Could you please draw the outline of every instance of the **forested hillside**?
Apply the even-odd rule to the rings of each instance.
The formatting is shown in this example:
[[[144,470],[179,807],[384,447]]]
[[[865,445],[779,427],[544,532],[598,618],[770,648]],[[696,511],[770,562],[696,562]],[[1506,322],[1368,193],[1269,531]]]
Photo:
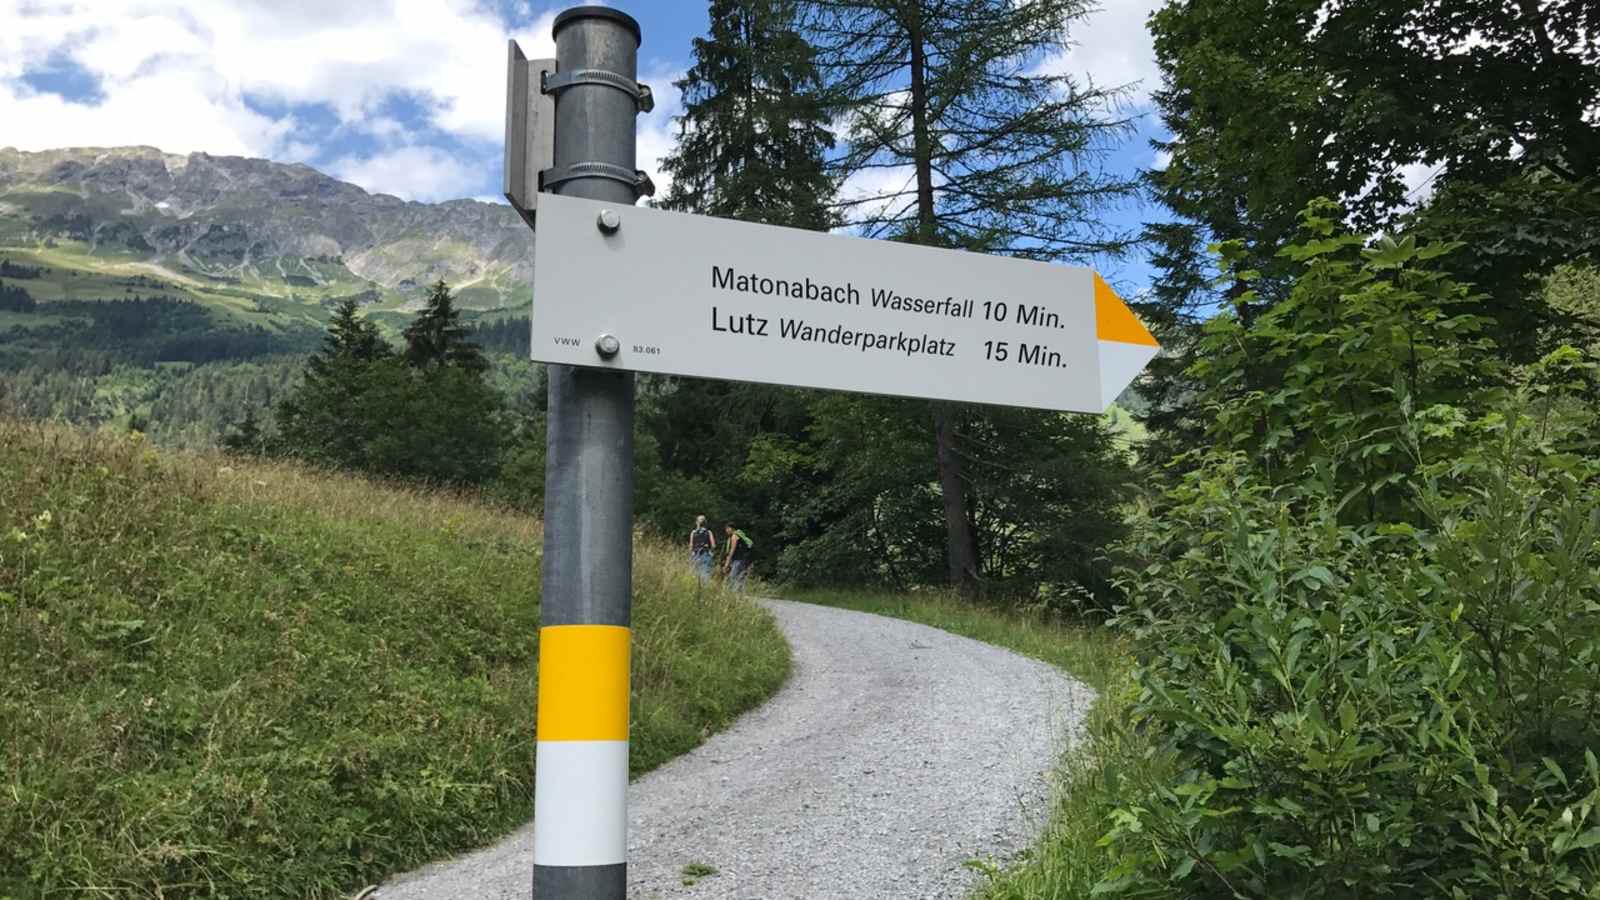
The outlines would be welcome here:
[[[163,444],[213,447],[244,409],[270,410],[294,381],[305,354],[316,348],[332,308],[352,300],[396,337],[422,302],[427,284],[449,277],[459,302],[480,312],[512,304],[531,274],[531,241],[519,219],[506,207],[469,201],[429,205],[372,194],[302,166],[204,154],[172,155],[150,148],[83,148],[31,153],[0,149],[0,403],[15,414],[146,431]]]

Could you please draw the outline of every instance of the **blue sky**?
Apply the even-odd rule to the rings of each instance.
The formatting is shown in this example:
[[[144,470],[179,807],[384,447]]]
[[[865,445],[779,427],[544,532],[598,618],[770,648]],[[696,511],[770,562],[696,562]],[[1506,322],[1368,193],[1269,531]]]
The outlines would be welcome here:
[[[0,0],[0,145],[32,150],[66,146],[151,145],[173,153],[238,154],[306,164],[369,189],[423,202],[468,197],[497,201],[503,121],[505,39],[516,37],[530,56],[554,54],[548,31],[554,14],[571,5],[515,0]],[[1157,77],[1143,22],[1158,0],[1107,0],[1071,35],[1072,49],[1044,64],[1103,85],[1130,85],[1127,112],[1139,117],[1139,133],[1106,157],[1108,168],[1129,173],[1156,162],[1147,140],[1160,129],[1146,98]],[[672,145],[672,117],[682,110],[671,84],[690,64],[691,40],[707,30],[705,0],[635,0],[609,3],[634,15],[642,25],[641,79],[652,85],[659,101],[655,113],[640,119],[640,166],[651,170]],[[1148,266],[1137,256],[1099,266],[1124,295],[1137,295],[1148,283]],[[1131,204],[1108,215],[1128,229],[1159,215],[1158,210]]]

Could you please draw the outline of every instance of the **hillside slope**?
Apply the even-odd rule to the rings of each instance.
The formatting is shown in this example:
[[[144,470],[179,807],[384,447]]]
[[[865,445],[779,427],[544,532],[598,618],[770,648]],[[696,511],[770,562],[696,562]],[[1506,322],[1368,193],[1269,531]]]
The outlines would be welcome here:
[[[0,897],[27,898],[88,892],[117,897],[335,898],[395,871],[486,842],[521,823],[531,814],[539,530],[535,521],[454,498],[217,456],[157,454],[140,439],[0,422],[0,734]],[[769,616],[725,593],[701,592],[675,551],[643,543],[636,552],[633,769],[640,772],[686,749],[774,691],[787,672],[788,653]]]
[[[525,296],[532,263],[531,235],[510,207],[465,199],[429,205],[369,192],[301,165],[196,153],[174,156],[149,147],[63,149],[35,152],[0,149],[0,256],[70,274],[51,278],[59,290],[85,288],[62,278],[145,278],[166,293],[239,308],[318,304],[343,296],[356,296],[388,309],[414,302],[427,284],[442,278],[458,290],[464,306],[485,309],[509,306]],[[54,291],[43,285],[37,299],[53,299]]]

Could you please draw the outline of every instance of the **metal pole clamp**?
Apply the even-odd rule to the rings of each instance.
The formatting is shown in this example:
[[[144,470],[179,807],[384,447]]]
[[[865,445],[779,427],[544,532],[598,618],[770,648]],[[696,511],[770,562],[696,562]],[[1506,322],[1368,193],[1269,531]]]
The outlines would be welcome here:
[[[580,69],[567,72],[546,73],[541,87],[544,93],[557,93],[564,89],[582,84],[592,84],[605,86],[624,92],[634,99],[639,112],[648,113],[654,109],[653,93],[648,85],[634,81],[614,72],[598,69]]]
[[[542,189],[547,191],[562,183],[583,178],[597,177],[621,182],[633,187],[638,196],[655,196],[655,187],[648,174],[641,170],[629,170],[623,167],[601,162],[591,162],[574,163],[569,166],[546,169],[542,174]]]

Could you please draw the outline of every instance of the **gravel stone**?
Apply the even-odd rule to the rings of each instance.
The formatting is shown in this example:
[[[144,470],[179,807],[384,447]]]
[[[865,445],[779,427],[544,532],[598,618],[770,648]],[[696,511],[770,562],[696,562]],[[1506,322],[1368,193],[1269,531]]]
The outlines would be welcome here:
[[[1094,693],[1049,665],[982,643],[898,619],[787,601],[761,601],[773,612],[794,651],[794,670],[788,683],[773,699],[700,747],[637,780],[629,790],[629,895],[631,899],[958,898],[980,877],[963,863],[974,858],[1003,863],[1031,842],[1048,815],[1053,764],[1079,734]],[[375,900],[524,900],[530,893],[532,824],[492,847],[397,878],[381,887]],[[718,870],[685,886],[684,867],[696,862]]]

